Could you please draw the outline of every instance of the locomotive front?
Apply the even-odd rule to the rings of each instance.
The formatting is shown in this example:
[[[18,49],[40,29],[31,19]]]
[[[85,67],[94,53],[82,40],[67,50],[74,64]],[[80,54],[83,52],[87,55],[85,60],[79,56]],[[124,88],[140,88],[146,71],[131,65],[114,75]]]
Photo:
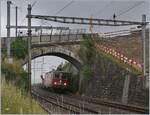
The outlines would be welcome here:
[[[62,71],[52,71],[47,73],[46,72],[44,79],[42,76],[41,79],[42,77],[42,82],[43,86],[47,88],[50,87],[60,89],[67,89],[69,87],[70,83],[71,73],[66,72]]]

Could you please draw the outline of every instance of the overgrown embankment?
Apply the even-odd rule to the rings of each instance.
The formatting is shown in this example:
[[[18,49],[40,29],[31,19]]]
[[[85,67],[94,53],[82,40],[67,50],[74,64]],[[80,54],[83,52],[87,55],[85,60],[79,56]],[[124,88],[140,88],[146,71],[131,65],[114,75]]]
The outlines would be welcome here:
[[[6,81],[6,82],[10,82],[15,85],[21,89],[23,89],[27,91],[28,91],[28,89],[29,83],[28,78],[26,70],[25,72],[21,64],[20,60],[24,59],[26,57],[27,53],[27,41],[26,41],[19,37],[20,38],[18,38],[14,41],[11,43],[11,57],[13,58],[13,62],[12,63],[8,63],[6,52],[6,49],[3,49],[2,52],[2,59],[1,68],[1,72],[3,75],[3,79],[7,80]]]
[[[84,41],[81,43],[81,47],[79,51],[79,56],[83,63],[83,68],[82,66],[81,73],[80,92],[85,95],[96,97],[109,100],[117,101],[121,102],[122,98],[124,84],[125,78],[128,75],[130,75],[129,95],[129,98],[128,103],[132,104],[136,104],[142,106],[148,106],[148,90],[144,88],[144,78],[142,77],[140,77],[136,74],[129,71],[128,71],[115,61],[114,60],[113,58],[110,58],[110,56],[101,52],[96,48],[95,47],[95,43],[89,36],[85,36],[83,37]]]
[[[26,94],[27,95],[23,94],[24,93],[20,90],[21,89],[15,86],[10,82],[9,83],[4,80],[2,80],[1,99],[1,110],[2,114],[46,114],[46,113],[34,99],[30,99],[32,98]]]
[[[2,88],[1,95],[2,93],[1,103],[2,101],[1,109],[3,114],[42,114],[46,113],[39,105],[39,104],[34,101],[28,94],[29,88],[29,80],[27,74],[27,73],[23,68],[20,61],[22,59],[27,55],[27,42],[23,40],[20,38],[19,38],[15,40],[17,41],[12,42],[11,46],[13,54],[12,53],[13,59],[13,63],[8,63],[8,59],[6,57],[6,51],[4,48],[2,51],[1,71],[2,77]]]

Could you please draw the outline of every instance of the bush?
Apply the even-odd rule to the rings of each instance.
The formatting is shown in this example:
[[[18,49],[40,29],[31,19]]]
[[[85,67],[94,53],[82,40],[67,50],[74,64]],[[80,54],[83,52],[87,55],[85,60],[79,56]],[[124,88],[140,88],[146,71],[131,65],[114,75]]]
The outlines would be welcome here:
[[[11,43],[11,50],[12,48],[13,57],[17,58],[18,59],[24,59],[26,56],[28,52],[28,46],[27,41],[26,41],[21,38],[17,38],[16,40]]]
[[[80,45],[79,56],[83,63],[85,64],[92,65],[94,63],[94,59],[96,55],[96,50],[95,49],[94,42],[90,36],[85,35],[84,37],[83,35],[83,40]]]
[[[91,76],[93,76],[93,71],[92,69],[94,65],[96,56],[96,50],[93,39],[89,36],[85,35],[83,36],[83,40],[80,45],[81,46],[79,52],[79,56],[82,61],[84,66],[81,68],[81,76],[85,78],[83,79],[88,81],[89,79],[90,81]]]
[[[81,73],[83,76],[85,81],[86,80],[90,80],[90,79],[93,75],[93,73],[90,66],[86,65],[82,67]]]
[[[24,90],[28,90],[28,79],[27,72],[24,71],[20,63],[18,62],[20,61],[13,60],[13,62],[14,63],[10,64],[5,61],[2,62],[1,71],[4,76],[2,76],[6,78],[3,78],[7,81],[5,82],[10,82],[15,83],[13,84]]]

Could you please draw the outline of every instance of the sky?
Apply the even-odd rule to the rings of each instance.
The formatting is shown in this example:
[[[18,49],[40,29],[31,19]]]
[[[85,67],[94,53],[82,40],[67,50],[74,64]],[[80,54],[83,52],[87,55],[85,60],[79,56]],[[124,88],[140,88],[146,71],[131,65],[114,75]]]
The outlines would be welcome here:
[[[137,21],[141,21],[142,19],[142,14],[146,14],[148,16],[149,14],[149,0],[99,0],[11,0],[13,4],[11,6],[11,24],[15,25],[15,6],[19,6],[18,15],[18,21],[19,25],[27,25],[27,19],[25,18],[27,14],[27,6],[29,3],[33,5],[32,12],[32,14],[45,15],[50,15],[67,16],[88,17],[98,18],[105,19],[112,19],[114,13],[117,15],[121,15],[116,17],[116,19],[124,20]],[[42,25],[63,26],[68,26],[71,28],[84,28],[89,29],[89,26],[81,25],[64,24],[60,23],[50,22],[45,21],[36,19],[32,19],[32,25]],[[7,16],[6,18],[7,12],[7,0],[1,0],[1,27],[2,25],[1,32],[2,36],[6,36],[6,22]],[[94,30],[101,32],[112,31],[120,29],[129,28],[127,27],[121,27],[123,28],[117,27],[110,27],[98,26],[94,26]],[[70,5],[61,11],[60,10],[69,3],[70,3]],[[12,29],[11,34],[13,36],[15,32]],[[149,17],[147,17],[147,20],[150,20]]]
[[[146,14],[148,23],[150,19],[149,10],[150,12],[149,5],[150,7],[149,0],[11,0],[13,4],[11,6],[11,25],[15,25],[15,6],[19,6],[18,15],[18,25],[27,25],[27,19],[25,18],[27,14],[27,7],[28,3],[33,5],[32,10],[32,14],[42,15],[61,16],[66,16],[85,17],[90,18],[92,15],[92,18],[108,19],[112,19],[114,13],[117,15],[116,19],[120,20],[135,21],[141,21],[142,19],[142,14]],[[44,57],[45,65],[43,65],[43,57],[39,58],[35,59],[37,60],[33,60],[32,66],[36,66],[32,68],[38,67],[37,68],[39,69],[32,69],[32,82],[35,82],[35,76],[36,76],[37,81],[40,81],[40,76],[43,72],[38,68],[43,68],[43,70],[49,71],[53,68],[56,68],[60,63],[64,63],[66,60],[63,59],[58,57]],[[89,26],[85,25],[79,25],[65,24],[47,21],[35,19],[32,19],[32,25],[41,25],[58,26],[62,26],[69,27],[75,29],[79,29],[83,28],[89,30]],[[1,26],[1,36],[6,36],[6,31],[7,9],[7,0],[1,0],[0,4]],[[132,28],[128,26],[126,27],[110,27],[98,26],[94,26],[93,29],[96,32],[108,32],[130,28]],[[11,29],[11,36],[15,36],[15,31]],[[40,62],[41,60],[41,63],[36,63],[36,64],[33,62]],[[68,6],[65,8],[63,7]]]

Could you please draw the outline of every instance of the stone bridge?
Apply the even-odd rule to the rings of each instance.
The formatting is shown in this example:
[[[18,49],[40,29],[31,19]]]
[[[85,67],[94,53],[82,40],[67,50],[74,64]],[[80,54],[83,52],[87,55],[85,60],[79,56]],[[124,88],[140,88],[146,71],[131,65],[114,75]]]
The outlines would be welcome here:
[[[32,59],[34,59],[34,58],[46,55],[52,55],[60,57],[65,59],[72,63],[73,65],[79,69],[81,68],[82,63],[78,55],[78,51],[80,47],[80,43],[83,39],[83,35],[87,35],[92,36],[98,45],[96,45],[96,47],[99,51],[111,56],[122,63],[130,67],[132,66],[135,69],[139,71],[142,71],[142,64],[140,61],[136,61],[136,59],[131,58],[123,54],[122,54],[112,47],[110,49],[109,44],[107,44],[106,45],[107,40],[108,42],[112,39],[110,38],[101,37],[98,33],[92,34],[83,33],[73,34],[64,33],[62,34],[55,35],[49,34],[45,34],[33,36],[32,37]],[[7,42],[5,38],[2,38],[1,43],[2,41],[2,47],[6,47],[6,42]],[[127,36],[132,36],[132,33],[127,34],[129,35],[124,35],[124,37]],[[23,39],[27,40],[27,36],[23,36]],[[16,40],[13,38],[11,38],[11,41]],[[119,39],[118,37],[117,39]],[[112,42],[113,44],[113,41]]]

